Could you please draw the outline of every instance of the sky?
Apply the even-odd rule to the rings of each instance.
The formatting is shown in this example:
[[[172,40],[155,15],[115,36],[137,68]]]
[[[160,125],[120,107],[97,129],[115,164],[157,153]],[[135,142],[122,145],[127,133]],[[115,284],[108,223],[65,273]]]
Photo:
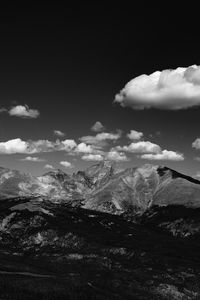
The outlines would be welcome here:
[[[115,161],[122,167],[138,166],[147,163],[163,165],[196,177],[200,172],[200,130],[199,126],[200,104],[200,31],[194,6],[175,11],[168,2],[168,7],[147,8],[144,4],[132,7],[115,4],[111,9],[102,4],[83,4],[73,7],[40,3],[40,5],[30,2],[28,7],[11,4],[0,10],[0,166],[23,171],[38,175],[58,167],[67,172],[74,172],[104,159]],[[189,19],[192,14],[192,23]]]

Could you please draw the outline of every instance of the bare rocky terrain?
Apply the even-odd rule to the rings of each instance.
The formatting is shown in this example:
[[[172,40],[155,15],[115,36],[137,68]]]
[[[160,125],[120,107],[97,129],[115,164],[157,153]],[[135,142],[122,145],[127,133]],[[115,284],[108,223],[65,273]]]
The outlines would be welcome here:
[[[66,174],[60,170],[52,171],[39,177],[35,177],[15,171],[0,168],[0,299],[74,299],[187,299],[200,299],[200,182],[194,179],[163,166],[144,165],[143,167],[120,170],[112,163],[105,161],[72,175]]]

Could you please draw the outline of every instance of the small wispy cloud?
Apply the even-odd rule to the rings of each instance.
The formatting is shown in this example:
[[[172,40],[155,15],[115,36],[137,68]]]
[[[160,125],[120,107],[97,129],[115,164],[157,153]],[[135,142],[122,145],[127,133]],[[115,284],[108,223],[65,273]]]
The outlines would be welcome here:
[[[66,168],[73,168],[73,166],[70,162],[66,161],[61,161],[60,164],[61,165],[65,167]]]
[[[130,130],[130,131],[126,136],[131,140],[139,140],[143,137],[143,133],[135,130]]]
[[[40,113],[37,109],[32,109],[27,106],[29,105],[19,105],[12,107],[9,111],[8,109],[8,113],[11,117],[12,116],[23,118],[35,119],[39,117]]]
[[[46,169],[54,169],[54,168],[51,164],[47,164],[43,167]]]
[[[104,157],[102,155],[98,154],[86,154],[82,156],[82,160],[89,161],[100,161],[104,160]]]
[[[91,127],[91,131],[97,132],[101,132],[105,130],[105,126],[100,122],[98,121]]]
[[[55,136],[62,137],[66,136],[65,135],[65,133],[59,130],[54,130],[53,132]]]
[[[200,138],[196,138],[194,142],[192,144],[192,148],[194,148],[198,150],[200,149]]]
[[[0,109],[0,113],[8,112],[7,111],[7,109],[3,107],[1,108]]]
[[[47,160],[38,157],[28,156],[27,157],[20,159],[20,161],[24,161],[37,162],[43,162]]]

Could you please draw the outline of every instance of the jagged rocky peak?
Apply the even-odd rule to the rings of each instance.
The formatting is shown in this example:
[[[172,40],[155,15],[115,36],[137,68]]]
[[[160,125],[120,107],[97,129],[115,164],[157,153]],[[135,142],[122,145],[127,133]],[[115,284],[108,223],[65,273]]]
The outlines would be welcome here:
[[[86,176],[91,177],[98,177],[98,179],[100,179],[104,176],[106,175],[110,175],[112,176],[114,172],[116,165],[116,164],[117,163],[105,160],[103,161],[102,161],[97,164],[93,165],[85,170],[85,172]]]
[[[107,181],[113,176],[115,169],[116,164],[115,163],[110,161],[105,160],[89,167],[84,171],[78,171],[76,175],[75,173],[75,179],[82,182],[84,181],[87,182],[88,185],[96,185],[96,186],[103,183],[105,181]]]
[[[70,178],[70,175],[66,173],[60,169],[55,169],[57,170],[53,170],[48,172],[43,175],[44,176],[49,176],[60,181],[65,181],[65,180]]]

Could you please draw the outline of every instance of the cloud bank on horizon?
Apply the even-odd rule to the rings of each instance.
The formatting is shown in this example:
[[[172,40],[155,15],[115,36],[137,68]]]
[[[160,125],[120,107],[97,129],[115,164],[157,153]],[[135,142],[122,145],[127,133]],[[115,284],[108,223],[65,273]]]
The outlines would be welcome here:
[[[19,160],[21,161],[38,162],[46,161],[38,157],[30,156],[37,153],[54,152],[62,151],[71,156],[79,157],[85,161],[97,161],[108,160],[120,162],[125,162],[129,161],[131,155],[136,155],[137,158],[149,160],[164,160],[179,161],[184,160],[184,155],[176,151],[163,150],[159,145],[143,139],[144,135],[143,133],[132,129],[126,136],[128,143],[127,145],[122,144],[122,140],[116,146],[116,142],[122,137],[122,132],[112,133],[106,132],[98,133],[93,136],[85,136],[78,139],[82,142],[77,143],[74,139],[69,139],[52,141],[46,140],[37,140],[35,141],[31,140],[25,141],[20,138],[12,139],[5,142],[0,142],[0,154],[28,154],[28,156]],[[68,167],[66,163],[62,163],[61,165]],[[104,144],[99,144],[99,142],[104,142],[108,142]],[[50,166],[48,163],[46,166]]]
[[[186,68],[184,67],[179,67],[173,70],[169,69],[170,70],[157,71],[149,75],[144,74],[137,77],[128,82],[125,86],[115,97],[114,103],[115,102],[119,103],[122,107],[130,107],[136,110],[151,109],[149,108],[168,110],[178,110],[185,109],[193,107],[200,105],[200,66],[193,65]]]

